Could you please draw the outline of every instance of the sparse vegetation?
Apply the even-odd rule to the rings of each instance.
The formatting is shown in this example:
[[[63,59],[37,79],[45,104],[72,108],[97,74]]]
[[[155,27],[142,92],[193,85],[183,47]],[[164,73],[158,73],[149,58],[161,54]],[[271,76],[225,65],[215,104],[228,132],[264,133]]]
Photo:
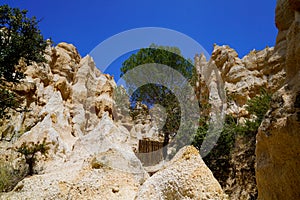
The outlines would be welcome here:
[[[270,108],[271,96],[272,95],[265,91],[267,90],[262,89],[260,95],[255,96],[255,97],[248,101],[246,109],[253,117],[254,115],[254,120],[246,120],[243,131],[239,134],[250,134],[248,133],[256,134],[259,127],[265,115]]]
[[[8,158],[8,156],[5,160],[1,160],[0,163],[0,192],[6,192],[10,191],[15,187],[17,183],[25,177],[27,173],[27,169],[24,165],[14,166],[12,163],[12,158]]]
[[[256,96],[247,102],[246,108],[250,115],[254,119],[247,119],[244,124],[239,124],[238,119],[231,116],[227,115],[225,119],[223,130],[215,146],[206,157],[202,158],[210,169],[211,169],[215,176],[221,184],[221,185],[225,184],[226,179],[229,172],[231,155],[234,147],[235,141],[237,135],[244,137],[255,137],[259,127],[266,113],[270,107],[271,95],[264,90],[262,90],[260,94]],[[200,150],[201,146],[203,142],[207,137],[208,125],[208,118],[201,118],[199,128],[192,144],[198,149]]]
[[[228,115],[226,117],[224,126],[219,138],[213,149],[203,158],[206,164],[212,171],[214,175],[222,186],[222,180],[226,179],[225,177],[228,175],[229,171],[231,152],[234,146],[235,140],[235,133],[236,123],[235,119]],[[199,123],[203,124],[199,128],[196,134],[192,143],[199,151],[203,142],[207,137],[208,126],[208,122],[203,118],[201,118]],[[213,133],[210,137],[214,137]]]
[[[36,156],[38,152],[40,152],[42,156],[47,156],[48,150],[50,149],[49,144],[51,143],[47,142],[45,137],[44,140],[41,142],[34,143],[32,142],[26,143],[24,142],[21,146],[16,148],[15,150],[23,155],[24,155],[26,163],[27,165],[28,163],[28,173],[29,175],[33,175],[34,173],[34,167],[36,163],[37,159]]]

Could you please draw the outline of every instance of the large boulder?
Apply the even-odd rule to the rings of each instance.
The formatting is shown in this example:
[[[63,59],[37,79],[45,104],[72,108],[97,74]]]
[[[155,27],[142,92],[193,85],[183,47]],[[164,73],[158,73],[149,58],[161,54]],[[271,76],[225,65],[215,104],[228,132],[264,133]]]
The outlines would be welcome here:
[[[194,147],[190,146],[186,146],[180,150],[170,162],[165,165],[163,169],[156,173],[145,182],[141,187],[135,199],[137,200],[152,199],[178,200],[183,199],[227,199],[223,192],[218,182],[214,177],[212,173],[209,169],[205,164],[200,156],[198,151]]]

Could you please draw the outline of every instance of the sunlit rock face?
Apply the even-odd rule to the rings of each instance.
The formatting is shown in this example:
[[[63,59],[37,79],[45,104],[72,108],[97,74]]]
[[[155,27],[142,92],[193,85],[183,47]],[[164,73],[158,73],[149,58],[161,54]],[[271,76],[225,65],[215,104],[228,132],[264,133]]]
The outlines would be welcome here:
[[[114,123],[113,119],[113,91],[116,85],[112,77],[102,73],[96,68],[92,58],[88,56],[81,58],[74,46],[66,43],[61,43],[54,47],[48,47],[46,57],[47,63],[35,64],[26,67],[26,80],[16,88],[17,92],[25,97],[25,104],[29,111],[21,114],[13,113],[11,119],[3,122],[2,130],[7,130],[7,135],[2,135],[9,143],[2,142],[4,147],[12,147],[19,146],[24,142],[37,142],[45,139],[52,144],[48,156],[45,160],[40,159],[34,169],[36,174],[26,178],[19,183],[12,192],[1,195],[1,199],[64,199],[68,198],[81,199],[133,199],[139,186],[149,176],[142,167],[141,163],[132,150],[128,142],[130,134],[127,129]],[[16,153],[6,151],[17,158]]]
[[[116,90],[116,84],[111,76],[100,72],[90,56],[82,58],[72,44],[61,43],[54,47],[48,47],[45,56],[48,62],[26,66],[26,79],[13,89],[25,98],[24,105],[30,111],[19,114],[12,112],[10,119],[1,121],[0,128],[2,142],[0,144],[1,158],[8,155],[18,163],[22,163],[18,154],[6,148],[19,146],[24,142],[36,142],[45,139],[51,143],[49,155],[45,160],[38,157],[39,161],[34,168],[35,174],[24,179],[10,192],[1,194],[0,199],[149,199],[227,199],[219,184],[205,164],[196,149],[190,146],[182,148],[170,162],[156,166],[150,170],[153,174],[148,174],[149,167],[145,167],[136,155],[140,140],[162,142],[164,136],[161,131],[167,114],[163,107],[155,105],[149,110],[145,105],[137,104],[135,110],[137,114],[134,119],[127,113],[116,105],[114,94]],[[275,48],[269,47],[259,51],[254,50],[244,57],[239,59],[237,52],[228,46],[215,45],[210,62],[200,55],[195,57],[195,64],[200,78],[196,86],[195,91],[202,104],[210,103],[209,98],[215,105],[201,112],[205,116],[209,115],[210,109],[225,108],[225,113],[235,116],[241,121],[250,117],[245,108],[247,100],[260,93],[260,89],[264,88],[274,94],[271,109],[266,116],[257,134],[256,161],[256,177],[259,199],[298,199],[300,195],[298,187],[300,183],[299,161],[300,149],[299,125],[300,121],[300,86],[299,79],[300,57],[299,32],[300,28],[299,0],[279,0],[276,6],[276,24],[279,30]],[[256,192],[256,185],[255,181],[244,181],[249,176],[255,176],[251,171],[255,153],[247,159],[243,159],[237,164],[230,188],[233,199],[249,199],[250,195]],[[214,66],[218,71],[211,76],[207,76],[209,66]],[[220,93],[219,86],[225,86],[227,99],[224,107],[224,94]],[[236,158],[242,158],[249,147],[241,148],[243,151],[236,153]],[[122,99],[123,105],[130,105],[129,99]]]
[[[283,46],[267,47],[262,50],[253,50],[241,59],[235,50],[226,45],[215,45],[210,60],[208,60],[202,55],[196,55],[194,60],[199,78],[195,88],[196,93],[201,105],[212,105],[208,107],[203,106],[201,110],[201,116],[209,116],[214,121],[212,113],[220,113],[223,111],[228,115],[235,117],[239,123],[244,123],[246,119],[253,119],[253,116],[249,114],[246,108],[248,101],[257,95],[260,95],[263,89],[267,92],[272,94],[284,85],[286,78],[286,71],[284,66],[285,60],[284,55],[285,55]],[[223,189],[229,194],[231,199],[251,199],[257,197],[257,191],[255,175],[255,135],[245,143],[243,137],[236,137],[236,141],[235,146],[231,154],[232,157],[230,161],[231,165],[228,175],[223,174],[224,180],[219,180],[222,184]]]
[[[276,14],[276,25],[279,30],[275,48],[280,65],[286,70],[286,84],[277,91],[273,96],[271,108],[261,125],[257,137],[257,142],[256,153],[257,159],[256,176],[258,189],[259,199],[300,199],[300,193],[299,189],[300,181],[300,175],[299,168],[300,162],[299,158],[300,152],[300,97],[300,42],[300,0],[281,0],[277,1]]]
[[[227,199],[227,196],[223,192],[218,182],[216,181],[208,167],[204,163],[198,152],[193,146],[188,146],[181,149],[174,157],[163,169],[152,176],[142,185],[136,197],[137,200],[152,199],[198,199],[208,200],[211,199]]]
[[[195,57],[195,63],[200,79],[196,86],[198,86],[196,90],[198,93],[201,92],[200,98],[208,95],[209,87],[210,83],[214,80],[204,79],[201,82],[201,77],[206,76],[207,68],[211,67],[213,63],[217,68],[226,91],[226,95],[231,98],[227,98],[228,104],[227,114],[229,114],[240,117],[249,117],[244,106],[248,100],[259,94],[262,88],[263,88],[270,92],[273,92],[277,90],[283,85],[285,78],[285,72],[282,65],[281,66],[282,59],[278,54],[277,49],[267,47],[261,51],[254,50],[242,58],[238,58],[238,53],[233,49],[225,45],[221,46],[215,45],[210,61],[206,62],[202,55]],[[206,103],[203,98],[202,103]]]
[[[1,159],[8,155],[17,165],[21,164],[26,165],[21,155],[11,150],[25,143],[42,141],[45,137],[50,144],[50,149],[47,158],[37,154],[38,161],[34,167],[34,176],[28,176],[18,183],[11,192],[1,194],[0,199],[135,199],[146,180],[150,177],[140,160],[136,155],[139,140],[144,139],[160,141],[161,137],[157,131],[163,127],[165,110],[157,104],[149,111],[145,105],[138,104],[136,109],[139,113],[133,121],[129,114],[120,113],[115,103],[114,94],[116,84],[111,76],[102,73],[97,69],[90,55],[82,58],[72,44],[61,43],[54,47],[48,47],[45,56],[48,62],[26,66],[26,79],[15,88],[16,92],[24,96],[25,100],[24,105],[29,111],[21,114],[12,112],[10,120],[4,120],[1,125],[2,141],[0,143]],[[181,181],[190,191],[191,199],[198,199],[197,192],[201,190],[203,194],[221,199],[223,193],[219,185],[201,159],[198,152],[194,149],[190,159],[177,159],[176,163],[183,170],[175,172],[177,177],[186,177]],[[201,178],[194,179],[195,187],[188,188],[189,182],[194,176]],[[123,103],[127,105],[129,99],[124,99]],[[184,195],[187,191],[178,191]],[[163,165],[155,171],[162,169]]]

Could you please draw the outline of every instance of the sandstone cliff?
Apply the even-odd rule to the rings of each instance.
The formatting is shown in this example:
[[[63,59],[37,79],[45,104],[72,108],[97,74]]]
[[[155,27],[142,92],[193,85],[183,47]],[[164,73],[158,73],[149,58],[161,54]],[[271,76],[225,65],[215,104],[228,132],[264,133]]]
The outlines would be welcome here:
[[[149,179],[149,175],[135,153],[138,140],[145,137],[151,137],[157,132],[149,125],[149,112],[145,117],[138,116],[135,122],[128,122],[128,118],[122,118],[115,109],[113,95],[116,85],[111,76],[102,73],[96,68],[92,58],[88,56],[81,58],[74,46],[66,43],[61,43],[54,47],[48,47],[46,57],[49,62],[38,65],[34,64],[26,67],[26,78],[23,83],[17,86],[16,91],[25,97],[24,105],[30,111],[21,114],[12,112],[9,120],[2,121],[1,128],[1,159],[13,162],[12,166],[19,170],[26,170],[20,167],[25,164],[23,156],[11,149],[25,143],[42,141],[44,137],[51,144],[48,157],[37,155],[38,161],[34,167],[34,175],[26,177],[17,184],[11,192],[1,193],[0,199],[133,199],[143,191],[145,181]],[[164,166],[164,170],[173,171],[186,187],[183,191],[176,187],[168,193],[168,199],[185,198],[199,199],[204,196],[208,197],[212,196],[216,199],[226,199],[220,186],[203,162],[195,148],[190,147],[180,152],[192,159],[182,159],[174,161],[177,166],[175,171],[173,165]],[[188,180],[192,178],[193,184],[200,187],[190,187]],[[161,108],[155,108],[150,114],[155,115],[156,110]],[[195,171],[189,168],[195,164]],[[151,195],[144,198],[151,199]],[[173,181],[171,175],[169,181]]]
[[[300,182],[299,160],[300,150],[299,143],[300,145],[300,81],[300,14],[300,0],[278,0],[276,10],[276,25],[278,29],[278,33],[275,50],[280,60],[280,64],[286,71],[286,84],[278,90],[273,96],[271,108],[260,127],[257,137],[256,158],[256,178],[257,182],[259,199],[300,199],[300,192],[299,188]]]
[[[220,99],[220,89],[211,87],[213,82],[223,86],[223,88],[226,92],[226,104],[225,114],[235,117],[240,124],[244,123],[246,119],[251,119],[252,117],[246,109],[247,101],[260,94],[262,88],[268,92],[272,93],[279,89],[284,84],[285,78],[285,70],[281,64],[282,58],[274,47],[267,47],[262,50],[254,50],[242,58],[240,58],[235,50],[226,45],[221,46],[215,45],[212,53],[211,60],[207,62],[203,55],[195,56],[195,64],[200,78],[196,89],[199,98],[202,104],[211,104],[213,99]],[[229,155],[231,158],[227,165],[215,169],[211,169],[227,194],[233,199],[252,199],[257,197],[257,190],[255,176],[255,150],[256,140],[255,135],[240,135],[236,134],[234,147]],[[213,73],[219,73],[217,78],[210,75],[213,65],[219,70]],[[209,115],[210,109],[203,111],[202,115]],[[210,98],[203,98],[208,95]]]

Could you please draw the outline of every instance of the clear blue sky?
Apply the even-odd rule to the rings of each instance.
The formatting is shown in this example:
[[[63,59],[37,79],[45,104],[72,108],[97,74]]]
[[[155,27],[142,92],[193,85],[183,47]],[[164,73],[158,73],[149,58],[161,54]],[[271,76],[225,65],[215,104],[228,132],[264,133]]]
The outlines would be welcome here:
[[[250,1],[242,0],[231,0],[227,1],[221,0],[147,0],[72,0],[1,0],[2,4],[8,4],[13,7],[17,7],[29,10],[29,15],[33,15],[42,20],[40,23],[40,28],[45,38],[51,37],[54,42],[57,43],[64,41],[75,45],[82,56],[87,54],[100,43],[111,36],[130,29],[142,27],[160,27],[172,29],[185,34],[192,38],[202,45],[210,55],[214,43],[220,45],[227,44],[236,49],[241,58],[253,49],[262,49],[267,46],[274,46],[277,32],[274,21],[276,0],[254,0]],[[117,69],[123,59],[120,58],[113,63],[114,67],[111,73],[118,74]]]

